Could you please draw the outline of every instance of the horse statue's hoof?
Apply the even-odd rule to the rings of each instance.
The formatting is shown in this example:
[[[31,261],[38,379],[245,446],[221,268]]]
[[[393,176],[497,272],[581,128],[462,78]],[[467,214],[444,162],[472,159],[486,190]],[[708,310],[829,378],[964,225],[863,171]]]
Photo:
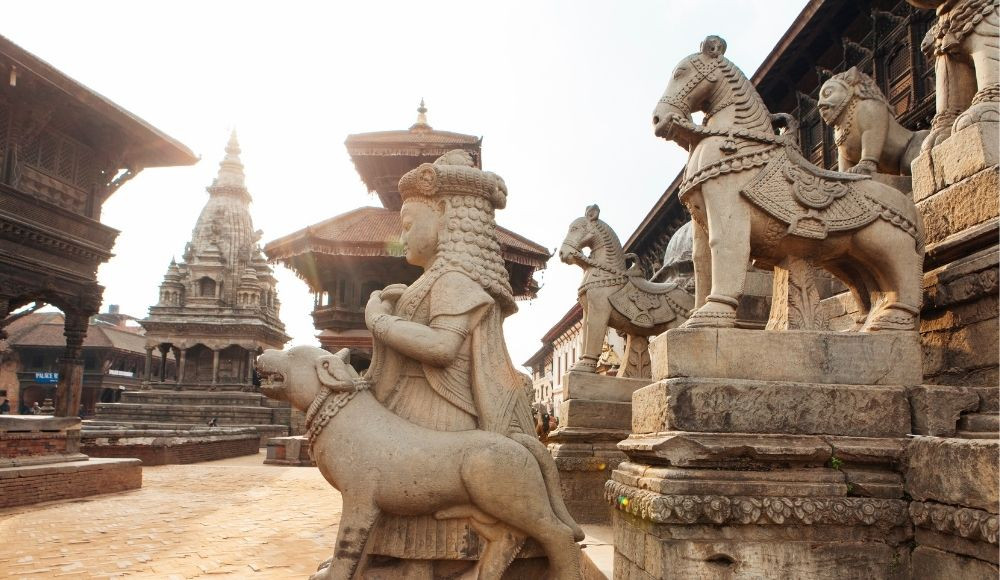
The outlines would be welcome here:
[[[570,372],[596,373],[597,364],[597,360],[591,360],[588,358],[582,358],[569,369]]]
[[[916,329],[916,315],[896,308],[889,308],[877,314],[862,328],[862,332],[891,331],[911,331]]]
[[[699,309],[692,314],[685,323],[680,326],[680,328],[731,328],[735,326],[735,322],[736,316],[735,311],[706,311]]]

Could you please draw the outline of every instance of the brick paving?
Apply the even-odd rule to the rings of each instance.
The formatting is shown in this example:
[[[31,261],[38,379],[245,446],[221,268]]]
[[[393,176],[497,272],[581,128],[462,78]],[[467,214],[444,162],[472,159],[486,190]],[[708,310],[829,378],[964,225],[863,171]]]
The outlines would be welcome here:
[[[262,465],[262,454],[199,464],[144,467],[141,490],[0,510],[0,578],[155,578],[159,579],[212,578],[307,578],[332,551],[342,507],[340,495],[326,483],[316,468]]]

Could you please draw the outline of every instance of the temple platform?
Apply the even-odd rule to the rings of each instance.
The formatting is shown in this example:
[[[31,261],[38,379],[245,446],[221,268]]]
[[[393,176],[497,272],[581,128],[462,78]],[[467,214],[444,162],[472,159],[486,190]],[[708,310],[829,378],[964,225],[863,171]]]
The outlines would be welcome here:
[[[91,457],[114,458],[124,457],[140,459],[144,465],[185,464],[258,454],[260,433],[253,427],[203,427],[160,429],[143,428],[139,429],[84,424],[81,441],[81,450]]]
[[[81,497],[137,489],[142,485],[142,462],[137,459],[90,459],[80,451],[80,419],[43,416],[0,416],[0,508],[28,505],[40,502]]]

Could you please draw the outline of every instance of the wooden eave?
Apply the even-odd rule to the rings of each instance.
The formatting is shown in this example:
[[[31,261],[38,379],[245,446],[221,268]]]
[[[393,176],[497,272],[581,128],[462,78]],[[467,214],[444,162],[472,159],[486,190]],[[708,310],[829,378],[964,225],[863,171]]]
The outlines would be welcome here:
[[[198,157],[184,145],[108,99],[66,75],[51,65],[20,47],[4,36],[0,36],[0,55],[16,67],[18,76],[29,74],[38,80],[55,89],[120,129],[130,142],[125,162],[135,168],[192,165],[198,161]]]

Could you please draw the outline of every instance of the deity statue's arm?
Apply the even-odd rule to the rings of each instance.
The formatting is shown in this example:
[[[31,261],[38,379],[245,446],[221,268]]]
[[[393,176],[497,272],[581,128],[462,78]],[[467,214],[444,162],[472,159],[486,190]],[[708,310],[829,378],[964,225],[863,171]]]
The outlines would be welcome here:
[[[437,316],[429,326],[386,314],[377,315],[371,326],[375,338],[390,348],[408,357],[430,365],[441,367],[447,366],[453,362],[471,328],[475,327],[485,308],[481,307],[472,312],[455,316]]]

